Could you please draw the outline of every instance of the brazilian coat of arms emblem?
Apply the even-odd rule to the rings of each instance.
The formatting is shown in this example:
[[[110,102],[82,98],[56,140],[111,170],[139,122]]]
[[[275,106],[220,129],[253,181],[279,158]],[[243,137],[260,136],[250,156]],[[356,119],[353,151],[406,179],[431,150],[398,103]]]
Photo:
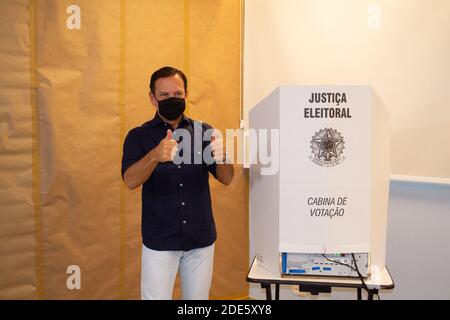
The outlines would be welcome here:
[[[336,129],[330,128],[324,128],[315,133],[311,141],[311,151],[310,160],[319,165],[325,167],[332,167],[337,165],[342,162],[346,158],[343,154],[345,146],[343,145],[345,144],[343,136]]]

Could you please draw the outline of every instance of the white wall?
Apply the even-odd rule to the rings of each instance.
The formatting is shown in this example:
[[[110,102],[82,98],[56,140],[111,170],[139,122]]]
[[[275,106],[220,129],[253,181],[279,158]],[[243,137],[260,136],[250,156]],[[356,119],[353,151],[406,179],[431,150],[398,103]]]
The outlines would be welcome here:
[[[449,149],[442,146],[441,137],[450,137],[450,94],[448,88],[450,81],[450,18],[450,1],[442,0],[245,0],[243,87],[243,118],[247,126],[247,112],[276,87],[289,84],[302,85],[371,85],[391,113],[391,173],[399,175],[450,178]]]
[[[395,282],[395,289],[380,292],[381,299],[450,299],[450,185],[442,185],[396,182],[391,182],[387,237],[387,266]],[[356,299],[356,290],[348,289],[335,289],[332,294],[322,294],[317,297],[306,296],[302,297],[293,294],[291,286],[281,286],[280,299]],[[256,299],[265,299],[265,291],[258,285],[251,284],[250,296]]]

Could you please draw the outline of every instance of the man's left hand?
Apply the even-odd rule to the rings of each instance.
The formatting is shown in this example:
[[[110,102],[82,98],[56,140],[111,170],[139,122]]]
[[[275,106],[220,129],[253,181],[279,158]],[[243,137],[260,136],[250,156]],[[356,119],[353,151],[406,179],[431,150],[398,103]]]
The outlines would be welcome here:
[[[226,159],[226,154],[225,147],[223,143],[223,139],[221,137],[220,133],[216,130],[215,129],[211,137],[211,146],[212,154],[214,159],[217,164],[221,164],[225,163]]]

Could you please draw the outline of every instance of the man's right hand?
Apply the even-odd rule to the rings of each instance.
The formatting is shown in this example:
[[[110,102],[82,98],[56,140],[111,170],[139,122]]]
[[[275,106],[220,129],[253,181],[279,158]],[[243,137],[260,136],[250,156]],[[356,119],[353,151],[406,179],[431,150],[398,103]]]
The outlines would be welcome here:
[[[164,162],[173,161],[174,158],[178,150],[177,146],[177,142],[173,139],[172,138],[172,131],[168,128],[166,137],[160,142],[157,148],[157,158],[159,162]]]

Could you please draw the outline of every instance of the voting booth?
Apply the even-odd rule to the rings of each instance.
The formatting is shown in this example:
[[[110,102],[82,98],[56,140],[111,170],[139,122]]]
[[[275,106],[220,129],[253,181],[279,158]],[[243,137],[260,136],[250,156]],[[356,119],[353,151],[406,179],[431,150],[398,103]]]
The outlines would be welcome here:
[[[258,264],[276,275],[308,274],[328,276],[357,276],[356,267],[363,276],[373,276],[385,269],[386,228],[387,218],[390,168],[389,114],[373,89],[368,86],[280,86],[249,111],[249,128],[254,132],[249,141],[251,153],[250,174],[250,235],[253,240],[253,248]],[[271,153],[272,161],[278,161],[277,170],[267,170],[268,166],[264,152]]]

